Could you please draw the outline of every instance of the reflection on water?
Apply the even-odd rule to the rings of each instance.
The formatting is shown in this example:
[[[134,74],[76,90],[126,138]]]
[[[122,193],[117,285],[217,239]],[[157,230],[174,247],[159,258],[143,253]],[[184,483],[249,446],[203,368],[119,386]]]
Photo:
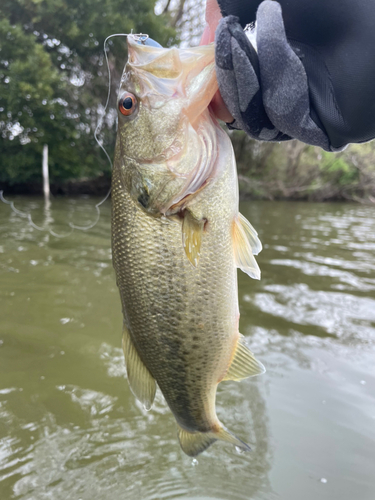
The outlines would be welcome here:
[[[238,453],[235,448],[218,442],[194,462],[180,451],[173,418],[158,392],[154,408],[147,413],[135,400],[127,385],[120,343],[122,315],[111,262],[110,241],[110,203],[104,205],[99,223],[88,232],[74,231],[67,239],[37,231],[5,205],[0,205],[0,285],[1,307],[0,338],[0,499],[106,500],[110,496],[118,500],[200,499],[243,500],[248,499],[371,500],[375,498],[375,263],[375,224],[373,208],[353,205],[255,202],[242,205],[242,210],[259,232],[265,248],[259,257],[263,280],[256,282],[239,273],[241,331],[268,370],[264,376],[239,383],[227,382],[220,385],[217,399],[218,415],[228,428],[252,445],[252,453]],[[32,213],[35,223],[61,233],[70,231],[67,222],[85,226],[96,218],[93,199],[54,200],[46,221],[42,199],[18,199],[16,207]]]

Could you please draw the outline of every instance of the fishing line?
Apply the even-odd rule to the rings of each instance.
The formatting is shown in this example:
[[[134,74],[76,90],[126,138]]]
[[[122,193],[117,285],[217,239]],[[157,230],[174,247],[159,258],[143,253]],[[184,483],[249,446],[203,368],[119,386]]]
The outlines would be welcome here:
[[[111,159],[101,141],[98,136],[101,130],[106,112],[109,103],[111,91],[111,73],[107,54],[106,45],[108,40],[114,37],[126,37],[131,36],[135,38],[138,42],[145,43],[149,36],[150,35],[139,33],[141,34],[135,34],[131,33],[129,34],[113,34],[109,36],[104,40],[103,49],[105,57],[108,74],[108,88],[107,97],[104,109],[100,116],[94,133],[94,137],[97,143],[104,153],[110,165],[111,171],[113,170],[113,164]],[[97,216],[95,221],[91,225],[87,226],[79,226],[69,223],[69,224],[73,229],[86,230],[93,228],[99,220],[100,216],[100,207],[109,197],[111,193],[111,187],[104,199],[94,206],[97,212]]]
[[[51,229],[48,229],[41,227],[34,223],[32,219],[31,214],[29,213],[24,212],[16,208],[13,201],[9,201],[5,199],[3,194],[3,190],[0,190],[0,200],[4,203],[10,206],[13,212],[20,216],[20,217],[27,218],[30,225],[34,228],[38,230],[43,232],[47,231],[52,235],[58,238],[63,238],[69,236],[73,231],[73,227],[68,233],[64,234],[59,234],[55,232]]]
[[[94,132],[94,137],[97,143],[104,153],[110,165],[111,171],[113,170],[113,164],[110,157],[98,136],[101,130],[106,112],[108,107],[111,93],[111,73],[107,53],[107,45],[108,40],[114,37],[125,37],[132,36],[139,42],[143,44],[148,40],[149,35],[140,33],[138,34],[133,34],[132,32],[128,34],[113,34],[109,36],[104,40],[103,49],[105,57],[108,74],[108,88],[107,97],[104,109],[100,116]],[[35,224],[32,219],[31,213],[24,212],[16,208],[13,201],[9,201],[4,198],[2,189],[0,192],[0,200],[11,207],[12,211],[21,217],[27,218],[30,225],[34,228],[40,231],[47,231],[52,235],[58,238],[63,238],[71,235],[74,229],[85,231],[91,229],[96,225],[100,218],[100,207],[109,197],[111,192],[111,188],[106,195],[100,202],[95,205],[95,209],[97,213],[96,219],[92,224],[85,226],[79,226],[69,222],[69,225],[71,229],[67,234],[60,234],[55,232],[51,229],[41,227]]]

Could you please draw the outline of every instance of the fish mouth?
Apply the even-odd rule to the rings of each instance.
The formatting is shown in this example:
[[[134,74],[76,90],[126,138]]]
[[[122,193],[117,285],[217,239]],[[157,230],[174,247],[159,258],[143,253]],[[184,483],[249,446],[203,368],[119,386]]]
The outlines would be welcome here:
[[[174,47],[169,49],[138,44],[134,39],[128,38],[129,57],[122,85],[129,83],[134,89],[139,101],[138,118],[141,124],[139,131],[145,130],[147,135],[146,140],[154,142],[143,149],[140,142],[133,151],[124,151],[126,146],[126,128],[123,135],[125,140],[122,157],[132,170],[127,177],[132,198],[146,211],[155,215],[173,215],[179,212],[214,179],[219,164],[216,132],[217,122],[209,115],[208,106],[217,89],[215,69],[214,46],[204,46],[187,49],[182,52]],[[156,126],[153,126],[153,114],[157,114]],[[133,140],[139,140],[136,134]]]

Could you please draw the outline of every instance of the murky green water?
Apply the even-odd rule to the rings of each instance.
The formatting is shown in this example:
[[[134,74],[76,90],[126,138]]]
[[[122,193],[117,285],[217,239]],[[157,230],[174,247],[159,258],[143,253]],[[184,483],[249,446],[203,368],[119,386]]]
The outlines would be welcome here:
[[[230,500],[254,499],[271,500],[375,500],[375,209],[357,205],[256,202],[242,205],[242,210],[258,230],[265,247],[258,259],[263,273],[261,283],[240,275],[241,330],[268,370],[264,376],[239,383],[229,382],[220,385],[217,402],[219,416],[228,427],[252,445],[253,452],[240,455],[234,448],[217,442],[194,463],[179,450],[174,420],[159,394],[153,411],[147,412],[135,401],[124,378],[124,365],[120,346],[122,321],[120,303],[111,263],[110,240],[110,203],[105,204],[98,225],[88,232],[75,232],[64,240],[36,231],[6,205],[0,203],[0,499],[107,500],[215,499]],[[51,214],[55,231],[67,231],[66,219],[81,225],[94,218],[93,199],[54,201]],[[42,200],[18,199],[16,207],[32,211],[36,223],[43,224]]]

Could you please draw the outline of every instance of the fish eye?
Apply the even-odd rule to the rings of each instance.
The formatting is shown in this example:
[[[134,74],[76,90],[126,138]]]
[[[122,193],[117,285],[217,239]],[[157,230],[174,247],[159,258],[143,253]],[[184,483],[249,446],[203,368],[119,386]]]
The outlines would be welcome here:
[[[123,115],[128,116],[132,114],[135,110],[137,106],[137,102],[136,98],[132,93],[128,92],[124,92],[121,97],[118,104],[119,108],[119,110]]]

